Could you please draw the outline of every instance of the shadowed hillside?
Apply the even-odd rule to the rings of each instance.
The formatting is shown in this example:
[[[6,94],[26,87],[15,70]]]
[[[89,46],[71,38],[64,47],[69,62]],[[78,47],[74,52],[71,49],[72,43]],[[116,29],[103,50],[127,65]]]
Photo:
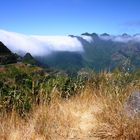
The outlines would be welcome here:
[[[11,52],[1,41],[0,43],[0,55],[6,55],[11,54]]]
[[[17,62],[17,58],[16,58],[15,54],[13,54],[1,41],[0,43],[0,65],[6,64],[15,63]]]

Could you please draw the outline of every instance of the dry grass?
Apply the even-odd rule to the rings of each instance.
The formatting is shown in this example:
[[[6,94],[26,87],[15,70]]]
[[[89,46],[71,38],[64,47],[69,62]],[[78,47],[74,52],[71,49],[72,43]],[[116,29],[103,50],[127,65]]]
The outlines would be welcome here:
[[[70,139],[79,140],[99,140],[103,139],[108,140],[140,140],[140,118],[130,118],[124,113],[123,108],[123,103],[128,95],[124,94],[120,96],[114,94],[110,95],[106,94],[108,89],[94,89],[90,87],[86,87],[86,89],[82,93],[75,96],[67,100],[61,100],[58,96],[54,96],[50,104],[48,105],[42,104],[38,106],[34,106],[28,117],[24,119],[18,116],[14,111],[10,114],[5,114],[0,117],[0,140],[72,140]],[[56,91],[54,92],[58,95]]]

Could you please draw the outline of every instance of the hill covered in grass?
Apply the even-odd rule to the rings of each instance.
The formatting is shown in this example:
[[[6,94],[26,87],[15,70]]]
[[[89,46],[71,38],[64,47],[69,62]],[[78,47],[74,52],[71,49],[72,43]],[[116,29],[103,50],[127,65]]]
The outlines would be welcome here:
[[[35,59],[30,53],[27,53],[23,56],[22,61],[23,63],[28,64],[34,65],[38,66],[40,63],[36,60]]]

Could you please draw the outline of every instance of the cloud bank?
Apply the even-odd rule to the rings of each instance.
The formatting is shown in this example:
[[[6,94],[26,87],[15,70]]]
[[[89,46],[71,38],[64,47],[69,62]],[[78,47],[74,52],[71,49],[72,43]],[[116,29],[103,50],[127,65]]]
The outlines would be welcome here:
[[[110,40],[116,42],[128,43],[130,41],[136,42],[140,42],[140,35],[138,34],[133,36],[128,35],[124,35],[112,36],[114,35],[106,36],[100,36],[99,35],[100,39],[105,40]]]
[[[1,41],[13,52],[21,55],[21,54],[23,55],[28,52],[32,54],[34,56],[45,56],[50,54],[55,51],[59,51],[78,52],[83,52],[84,50],[84,46],[83,48],[82,44],[79,39],[75,36],[46,36],[30,35],[26,35],[13,32],[9,32],[4,30],[0,30],[0,41]],[[129,41],[140,42],[140,34],[139,34],[132,36],[125,34],[116,36],[110,35],[98,35],[100,39],[105,40],[105,41],[110,40],[115,42],[119,42],[128,43]],[[90,45],[94,45],[94,39],[91,34],[91,36],[82,35],[78,37],[80,37],[84,39],[86,41],[90,43],[92,44]]]
[[[25,53],[29,52],[30,53],[34,56],[47,55],[54,51],[62,51],[77,52],[81,52],[83,51],[83,47],[79,40],[75,37],[63,36],[45,36],[25,35],[17,33],[5,31],[6,30],[0,30],[0,41],[2,41],[9,49],[15,53]]]

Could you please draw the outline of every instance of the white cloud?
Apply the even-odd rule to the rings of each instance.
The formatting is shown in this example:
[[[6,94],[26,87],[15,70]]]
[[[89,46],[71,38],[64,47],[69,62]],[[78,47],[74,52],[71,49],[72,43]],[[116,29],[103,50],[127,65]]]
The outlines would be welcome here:
[[[129,41],[140,42],[140,35],[130,36],[120,36],[122,35],[115,36],[111,35],[109,36],[100,36],[100,39],[105,40],[111,40],[115,42],[117,42],[128,43]]]
[[[125,37],[121,36],[117,36],[113,38],[113,41],[117,42],[121,42],[126,43],[130,41],[133,41],[133,37]]]
[[[138,34],[133,37],[135,41],[140,42],[140,34]]]
[[[35,56],[35,55],[39,56],[41,55],[45,55],[49,54],[53,51],[66,51],[75,52],[79,52],[83,51],[83,47],[79,40],[77,38],[73,38],[68,36],[45,36],[25,35],[17,33],[5,31],[4,30],[0,30],[0,41],[1,41],[12,51],[16,53],[21,52],[28,52]]]
[[[75,37],[71,38],[73,37],[65,36],[31,36],[43,44],[48,46],[49,49],[52,50],[50,49],[57,51],[68,51],[73,52],[78,51],[82,51],[83,49],[82,45],[79,40]]]
[[[114,36],[110,35],[111,36],[100,36],[99,35],[100,39],[105,40],[113,40]]]
[[[90,43],[94,41],[93,40],[91,36],[81,35],[82,38]]]

